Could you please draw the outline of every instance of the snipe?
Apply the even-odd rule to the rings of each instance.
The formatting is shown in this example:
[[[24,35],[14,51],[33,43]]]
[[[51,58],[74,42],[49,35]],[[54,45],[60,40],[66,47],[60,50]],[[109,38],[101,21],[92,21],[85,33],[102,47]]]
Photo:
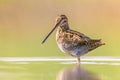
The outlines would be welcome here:
[[[56,39],[57,44],[61,51],[74,57],[77,57],[78,61],[79,64],[80,62],[80,56],[81,56],[98,47],[102,45],[103,45],[105,44],[101,42],[101,39],[92,39],[81,33],[70,29],[68,23],[68,19],[65,15],[61,15],[56,18],[56,22],[54,27],[47,36],[43,39],[42,43],[44,43],[46,40],[55,29],[57,28]]]

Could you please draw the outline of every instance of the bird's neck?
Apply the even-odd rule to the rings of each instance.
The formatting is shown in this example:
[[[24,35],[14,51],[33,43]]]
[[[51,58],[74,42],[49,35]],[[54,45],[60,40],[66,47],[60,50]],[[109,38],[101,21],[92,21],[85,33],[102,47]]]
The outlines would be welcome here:
[[[67,22],[65,23],[63,23],[58,27],[61,28],[62,31],[67,31],[69,28],[69,26]]]

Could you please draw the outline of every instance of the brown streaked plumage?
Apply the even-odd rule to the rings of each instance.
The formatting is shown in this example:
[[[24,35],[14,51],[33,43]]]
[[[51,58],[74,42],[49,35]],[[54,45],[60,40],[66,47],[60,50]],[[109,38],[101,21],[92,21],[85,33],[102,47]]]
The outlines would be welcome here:
[[[68,19],[65,15],[61,15],[56,18],[56,22],[55,26],[50,32],[43,40],[42,42],[43,44],[46,40],[55,29],[57,28],[56,39],[57,44],[61,51],[72,56],[77,57],[78,61],[79,64],[80,62],[80,56],[81,56],[98,47],[102,45],[104,45],[104,43],[101,43],[101,39],[92,39],[81,33],[70,29],[68,23]]]

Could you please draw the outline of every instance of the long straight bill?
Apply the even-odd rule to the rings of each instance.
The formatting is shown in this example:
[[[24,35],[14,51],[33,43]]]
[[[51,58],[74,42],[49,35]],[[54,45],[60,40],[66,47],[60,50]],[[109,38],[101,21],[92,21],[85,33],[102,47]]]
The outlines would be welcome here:
[[[59,25],[60,21],[55,25],[55,26],[48,34],[42,41],[42,45],[44,43],[51,34],[57,27]]]

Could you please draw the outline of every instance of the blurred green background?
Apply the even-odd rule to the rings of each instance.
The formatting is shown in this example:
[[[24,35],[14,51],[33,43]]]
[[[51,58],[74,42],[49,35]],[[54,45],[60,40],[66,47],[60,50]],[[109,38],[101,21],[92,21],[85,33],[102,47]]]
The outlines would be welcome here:
[[[67,15],[69,19],[69,23],[72,30],[73,29],[79,31],[91,37],[92,38],[101,38],[104,43],[105,41],[106,45],[99,48],[86,55],[89,56],[120,56],[120,5],[120,1],[118,0],[0,0],[0,56],[3,57],[32,57],[59,56],[67,56],[61,52],[58,48],[55,39],[55,31],[49,38],[46,42],[45,44],[41,45],[42,40],[49,31],[53,28],[55,21],[56,16],[63,14]]]

